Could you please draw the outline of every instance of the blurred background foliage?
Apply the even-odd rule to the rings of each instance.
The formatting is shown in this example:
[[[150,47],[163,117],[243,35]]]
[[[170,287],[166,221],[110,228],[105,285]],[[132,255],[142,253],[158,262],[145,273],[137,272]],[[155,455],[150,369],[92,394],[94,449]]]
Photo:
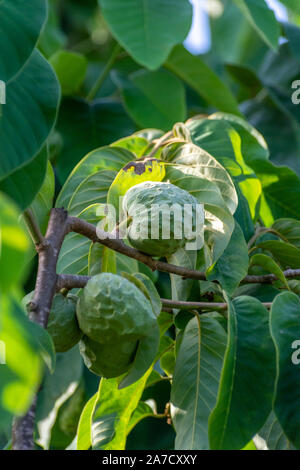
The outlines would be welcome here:
[[[192,57],[201,56],[200,71],[207,66],[217,75],[208,73],[210,91],[196,85],[188,68],[177,69],[172,56],[158,69],[150,71],[134,60],[125,49],[117,45],[105,21],[97,0],[48,0],[48,18],[38,42],[38,49],[53,67],[60,83],[62,95],[55,126],[47,140],[48,155],[53,168],[49,167],[43,150],[35,159],[35,171],[39,176],[34,193],[42,187],[41,174],[45,175],[40,197],[31,207],[44,227],[45,212],[51,208],[52,199],[44,195],[52,194],[54,182],[56,195],[71,171],[88,152],[117,140],[145,127],[168,129],[177,121],[183,121],[197,114],[207,115],[219,110],[240,113],[264,135],[269,147],[271,161],[278,165],[287,165],[300,175],[300,107],[291,104],[292,83],[300,77],[300,10],[298,1],[268,2],[277,15],[280,40],[279,50],[274,50],[242,13],[236,2],[229,0],[194,0],[193,27],[184,45]],[[97,390],[99,379],[84,368],[77,347],[67,353],[57,355],[54,374],[47,373],[37,406],[37,444],[44,448],[63,449],[72,445],[82,407]],[[149,417],[143,420],[132,430],[127,442],[127,449],[171,449],[174,445],[174,429],[164,420],[163,426],[158,418]],[[154,401],[158,413],[163,413],[170,394],[170,383],[166,380],[147,387],[141,399]],[[25,292],[31,291],[34,286],[34,274],[28,275],[28,268],[19,269],[17,263],[23,256],[32,260],[34,253],[27,248],[25,238],[24,245],[16,255],[16,271],[24,272],[23,278],[10,291],[10,303],[20,296],[20,282],[25,279]],[[0,447],[6,446],[10,434],[11,416],[5,416],[5,424],[0,431]],[[160,290],[163,297],[170,297],[169,277],[162,275],[160,279]],[[11,181],[0,181],[0,189],[10,195]],[[31,383],[34,377],[23,377],[23,387]],[[40,363],[31,374],[40,375]],[[22,183],[22,174],[19,174],[15,187]],[[185,56],[183,51],[176,46],[176,54]],[[2,298],[2,311],[9,308]],[[31,344],[29,348],[38,351],[38,344]],[[7,215],[7,227],[13,224]],[[18,204],[26,203],[21,196]],[[269,38],[275,33],[270,29]],[[10,211],[17,211],[13,204]],[[182,61],[188,65],[189,58]]]

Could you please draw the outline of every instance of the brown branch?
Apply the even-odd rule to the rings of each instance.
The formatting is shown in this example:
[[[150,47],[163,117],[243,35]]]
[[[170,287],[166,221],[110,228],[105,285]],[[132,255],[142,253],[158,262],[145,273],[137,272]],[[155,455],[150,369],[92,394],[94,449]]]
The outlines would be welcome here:
[[[39,262],[34,297],[30,305],[30,310],[29,315],[30,319],[45,328],[47,327],[48,318],[54,295],[56,291],[57,276],[56,271],[57,261],[61,246],[68,229],[67,222],[67,212],[62,209],[52,209],[49,221],[46,235],[36,247],[39,255]],[[34,422],[36,397],[26,416],[16,418],[13,425],[12,446],[13,450],[31,450],[34,446]]]
[[[200,280],[206,280],[206,275],[202,272],[178,266],[154,259],[150,256],[143,253],[127,245],[120,239],[107,232],[98,229],[93,225],[81,219],[74,217],[68,217],[69,230],[85,236],[94,242],[98,242],[113,250],[139,261],[146,265],[153,271],[157,270],[178,275],[185,278]],[[267,283],[269,284],[279,279],[275,275],[271,274],[257,276],[255,275],[247,275],[242,281],[243,284],[248,283]],[[286,278],[294,278],[300,276],[300,269],[289,269],[283,272]]]

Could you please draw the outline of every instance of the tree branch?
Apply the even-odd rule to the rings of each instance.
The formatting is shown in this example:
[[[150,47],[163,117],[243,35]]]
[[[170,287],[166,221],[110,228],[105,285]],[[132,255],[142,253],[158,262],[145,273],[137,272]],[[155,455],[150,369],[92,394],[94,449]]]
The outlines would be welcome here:
[[[35,290],[35,294],[30,306],[29,318],[43,327],[47,327],[48,318],[56,288],[57,278],[56,269],[57,261],[61,246],[68,229],[67,222],[67,212],[62,209],[52,209],[49,220],[47,232],[41,243],[36,245],[39,256],[39,262]],[[15,450],[31,450],[34,446],[34,418],[35,414],[36,398],[26,415],[15,419],[13,424],[12,447]]]
[[[206,275],[202,272],[178,266],[154,259],[150,256],[143,253],[127,245],[120,239],[116,238],[109,233],[98,229],[93,225],[81,219],[74,217],[68,217],[69,230],[85,236],[95,242],[101,243],[111,249],[141,262],[149,267],[153,271],[157,270],[174,274],[176,274],[184,278],[200,280],[206,280]],[[243,284],[248,283],[267,283],[269,284],[279,279],[275,275],[271,274],[261,275],[262,276],[251,275],[247,275],[242,281]],[[294,278],[300,276],[300,269],[289,269],[283,272],[286,278]]]

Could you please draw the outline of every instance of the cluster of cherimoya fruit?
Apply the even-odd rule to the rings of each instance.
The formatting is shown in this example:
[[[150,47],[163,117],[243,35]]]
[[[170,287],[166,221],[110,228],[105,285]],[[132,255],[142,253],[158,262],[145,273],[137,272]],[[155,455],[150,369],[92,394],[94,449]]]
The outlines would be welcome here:
[[[65,352],[79,343],[80,352],[86,365],[91,372],[106,378],[120,377],[120,388],[130,385],[141,377],[155,360],[159,345],[159,329],[157,320],[161,307],[158,293],[148,277],[140,273],[126,277],[110,273],[102,273],[92,277],[78,295],[64,295],[60,293],[55,295],[49,317],[48,330],[53,340],[56,352]],[[124,208],[131,218],[131,224],[149,224],[152,204],[162,205],[187,204],[191,205],[193,214],[192,223],[194,227],[197,200],[187,192],[169,183],[145,182],[128,189],[124,199]],[[158,257],[170,255],[186,244],[187,240],[182,232],[182,238],[175,238],[177,218],[171,215],[169,239],[163,239],[160,229],[158,239],[143,239],[135,233],[134,237],[129,225],[129,242],[142,252]],[[28,306],[33,294],[33,292],[24,298],[24,304]],[[157,222],[161,227],[163,212]],[[138,210],[141,204],[144,208],[143,211]],[[153,293],[157,301],[153,303]]]

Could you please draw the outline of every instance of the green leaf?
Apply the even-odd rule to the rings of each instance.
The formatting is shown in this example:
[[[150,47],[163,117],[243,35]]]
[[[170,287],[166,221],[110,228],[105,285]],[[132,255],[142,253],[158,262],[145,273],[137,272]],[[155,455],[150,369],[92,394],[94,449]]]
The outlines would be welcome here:
[[[8,83],[6,91],[6,105],[2,105],[2,113],[0,117],[0,121],[1,125],[0,130],[1,150],[0,157],[0,180],[10,175],[19,168],[25,166],[37,155],[49,134],[54,124],[56,116],[56,111],[59,100],[59,87],[56,78],[52,69],[39,52],[36,49],[22,70],[13,80]],[[36,77],[40,77],[36,86]]]
[[[100,0],[101,9],[104,17],[112,33],[118,41],[130,54],[134,60],[152,70],[158,68],[166,59],[173,46],[183,41],[190,29],[192,18],[192,6],[188,0],[144,0],[131,0],[125,4],[122,0]]]
[[[45,234],[50,214],[50,211],[53,206],[53,202],[55,190],[55,179],[54,172],[52,166],[48,161],[46,175],[43,184],[31,205],[30,208],[32,212],[39,224],[42,233]]]
[[[97,207],[102,204],[106,204],[108,191],[117,173],[123,166],[134,158],[132,154],[128,150],[117,147],[103,147],[89,154],[76,166],[63,187],[56,202],[56,207],[66,207],[71,215],[78,216],[95,225],[103,218],[97,214]],[[70,233],[65,237],[60,254],[58,262],[58,272],[62,273],[77,274],[88,274],[88,258],[91,245],[91,241],[80,235],[74,233]],[[128,260],[124,255],[117,254],[118,269],[132,272],[131,269],[137,271],[137,261]],[[103,252],[103,248],[99,247],[101,257],[98,264],[100,270],[101,269]]]
[[[157,354],[160,344],[160,331],[157,323],[154,323],[152,328],[146,337],[140,340],[138,345],[134,360],[128,371],[119,384],[120,389],[126,388],[136,382],[147,373],[151,367],[154,360]]]
[[[182,45],[174,47],[164,66],[184,81],[210,104],[222,111],[234,114],[241,116],[236,99],[229,89],[213,71],[202,61],[200,57],[192,56]]]
[[[287,6],[290,10],[295,12],[296,13],[300,14],[300,6],[298,0],[280,0],[280,2]]]
[[[46,0],[32,0],[28,3],[23,0],[2,0],[0,7],[0,26],[1,30],[0,47],[2,57],[0,67],[0,79],[6,82],[14,76],[22,67],[26,62],[31,54],[37,42],[41,30],[47,15]]]
[[[103,173],[110,171],[114,173],[113,180],[118,171],[129,162],[134,160],[134,156],[129,150],[116,147],[102,147],[89,153],[78,163],[69,176],[58,196],[56,203],[56,207],[64,207],[70,210],[74,211],[74,215],[78,215],[81,211],[93,203],[96,203],[100,196],[96,195],[96,200],[93,199],[89,200],[82,196],[81,199],[83,203],[80,208],[74,208],[74,199],[81,191],[83,184],[87,184],[90,178],[100,179]],[[100,202],[106,202],[106,194],[101,193]]]
[[[180,276],[170,273],[171,286],[172,300],[187,300],[192,288],[193,280],[191,279],[184,279]],[[196,270],[197,255],[197,251],[191,250],[186,250],[185,248],[181,248],[173,254],[167,258],[168,263],[183,267],[189,269]],[[174,312],[178,313],[179,311],[177,308]]]
[[[240,9],[245,17],[249,22],[256,30],[268,46],[276,50],[278,46],[280,33],[280,28],[275,16],[274,12],[269,8],[265,0],[234,0],[236,4]]]
[[[273,240],[268,240],[270,241],[265,241],[258,244],[257,247],[267,251],[271,253],[284,268],[298,268],[300,264],[300,249],[290,244],[281,241]]]
[[[228,340],[219,389],[217,403],[209,419],[209,441],[212,449],[242,449],[260,429],[266,420],[272,408],[272,404],[275,376],[275,351],[269,331],[269,314],[267,310],[257,299],[243,295],[229,302],[228,317],[229,315]]]
[[[300,412],[300,365],[299,358],[300,318],[300,301],[298,296],[293,293],[285,292],[278,295],[275,299],[271,308],[270,327],[276,350],[277,364],[276,391],[274,405],[274,410],[280,424],[284,432],[297,449],[300,449],[300,432],[299,428]]]
[[[146,70],[140,70],[129,75],[128,79],[118,74],[114,74],[114,80],[121,92],[125,107],[132,118],[140,127],[157,127],[167,131],[177,122],[185,121],[186,115],[185,90],[181,81],[175,76],[164,69],[156,71],[150,72]]]
[[[281,238],[291,244],[300,249],[300,221],[295,219],[289,218],[283,218],[277,220],[273,223],[271,228],[276,231]]]
[[[235,227],[231,237],[230,241],[222,255],[213,267],[209,270],[207,279],[211,281],[218,280],[224,290],[231,296],[240,283],[243,278],[247,275],[249,262],[248,249],[243,233],[237,222],[235,222]]]
[[[45,449],[49,448],[52,430],[60,407],[71,397],[77,388],[82,375],[83,367],[83,363],[77,344],[74,348],[64,353],[58,353],[56,356],[56,366],[53,374],[47,372],[44,379],[43,386],[38,396],[36,415],[36,419],[38,434],[36,442]]]
[[[225,249],[230,239],[234,226],[234,220],[231,214],[235,211],[237,204],[237,197],[235,189],[231,179],[229,175],[223,167],[209,154],[195,145],[191,144],[184,144],[172,153],[172,166],[167,166],[166,171],[166,178],[172,183],[189,192],[197,199],[200,204],[204,204],[206,220],[205,231],[205,239],[211,249],[211,256],[210,265],[217,261]]]
[[[249,215],[254,221],[257,215],[258,207],[261,194],[261,183],[253,171],[248,164],[248,160],[257,159],[266,157],[266,150],[263,146],[259,134],[250,126],[246,126],[241,118],[236,117],[222,113],[212,114],[208,119],[192,119],[188,124],[192,139],[194,143],[208,152],[222,164],[229,173],[233,180],[237,189],[246,199],[243,213],[238,219],[244,226],[248,226],[244,219]],[[243,204],[239,196],[239,205]]]
[[[2,293],[7,291],[22,281],[26,272],[25,266],[29,258],[29,253],[30,241],[24,225],[19,220],[20,213],[14,203],[6,196],[0,193],[0,290]]]
[[[141,401],[138,404],[137,408],[136,408],[131,416],[127,429],[127,434],[129,434],[132,430],[141,420],[146,418],[147,417],[155,417],[153,410],[149,404],[145,402]]]
[[[92,418],[95,408],[98,397],[98,391],[90,398],[84,407],[81,414],[78,425],[77,436],[77,450],[88,450],[92,445],[92,436],[91,432],[92,426]]]
[[[272,411],[269,416],[266,422],[258,434],[261,438],[265,440],[267,448],[270,450],[290,450],[294,447],[292,445],[284,433],[273,411]]]
[[[190,320],[185,330],[176,361],[171,394],[171,414],[176,433],[175,450],[198,450],[209,449],[208,436],[208,420],[210,413],[216,402],[219,381],[226,344],[226,334],[218,321],[205,315]]]
[[[43,148],[34,159],[24,166],[14,172],[9,176],[0,182],[0,189],[14,200],[23,211],[30,205],[40,189],[43,183],[43,180],[46,174],[48,153],[46,147]]]
[[[300,28],[297,26],[293,24],[287,22],[283,22],[283,28],[286,36],[289,41],[289,45],[292,52],[299,60],[300,58],[299,46],[300,34]]]
[[[62,184],[84,156],[100,147],[108,145],[120,138],[130,135],[136,129],[134,124],[125,111],[122,104],[112,99],[100,99],[90,103],[82,99],[65,97],[63,100],[60,109],[56,128],[62,137],[63,145],[56,164],[58,176]]]
[[[87,70],[87,61],[85,57],[81,54],[68,51],[64,50],[60,50],[50,57],[49,62],[53,67],[59,80],[61,86],[62,94],[65,95],[71,95],[77,92],[82,84],[85,78]]]
[[[42,327],[36,323],[30,322],[29,328],[33,336],[36,340],[40,348],[41,355],[46,365],[51,373],[53,373],[55,369],[56,358],[55,347],[52,338],[46,330]]]
[[[283,218],[299,218],[299,206],[298,202],[300,195],[300,179],[292,170],[284,166],[276,166],[269,161],[261,161],[252,162],[251,166],[260,180],[263,188],[263,194],[260,211],[260,216],[263,222],[267,226],[272,225],[276,219]]]
[[[92,431],[92,441],[93,449],[98,450],[102,449],[109,450],[125,450],[126,440],[130,419],[133,412],[137,407],[146,383],[147,379],[151,371],[152,367],[145,375],[132,385],[121,390],[118,387],[118,379],[101,379],[99,389],[99,394],[93,418]]]
[[[119,147],[124,148],[131,152],[135,157],[137,159],[142,157],[145,153],[149,145],[148,141],[146,138],[137,136],[133,134],[132,136],[122,138],[109,145],[112,147]]]
[[[32,403],[32,400],[40,384],[43,369],[40,354],[39,345],[32,334],[31,325],[19,303],[10,295],[4,295],[0,290],[0,308],[1,312],[0,321],[0,366],[1,370],[0,393],[0,428],[5,427],[13,415],[19,416],[24,414]]]
[[[265,269],[276,276],[277,278],[281,280],[285,287],[289,290],[289,286],[283,272],[282,271],[276,262],[269,256],[262,254],[256,254],[251,257],[250,262],[250,266],[257,265],[258,265]]]
[[[150,301],[154,312],[157,318],[160,314],[162,309],[162,305],[160,297],[158,292],[154,284],[149,277],[142,273],[138,272],[133,274],[133,277],[137,279],[144,287],[144,289],[142,289],[146,296]]]

